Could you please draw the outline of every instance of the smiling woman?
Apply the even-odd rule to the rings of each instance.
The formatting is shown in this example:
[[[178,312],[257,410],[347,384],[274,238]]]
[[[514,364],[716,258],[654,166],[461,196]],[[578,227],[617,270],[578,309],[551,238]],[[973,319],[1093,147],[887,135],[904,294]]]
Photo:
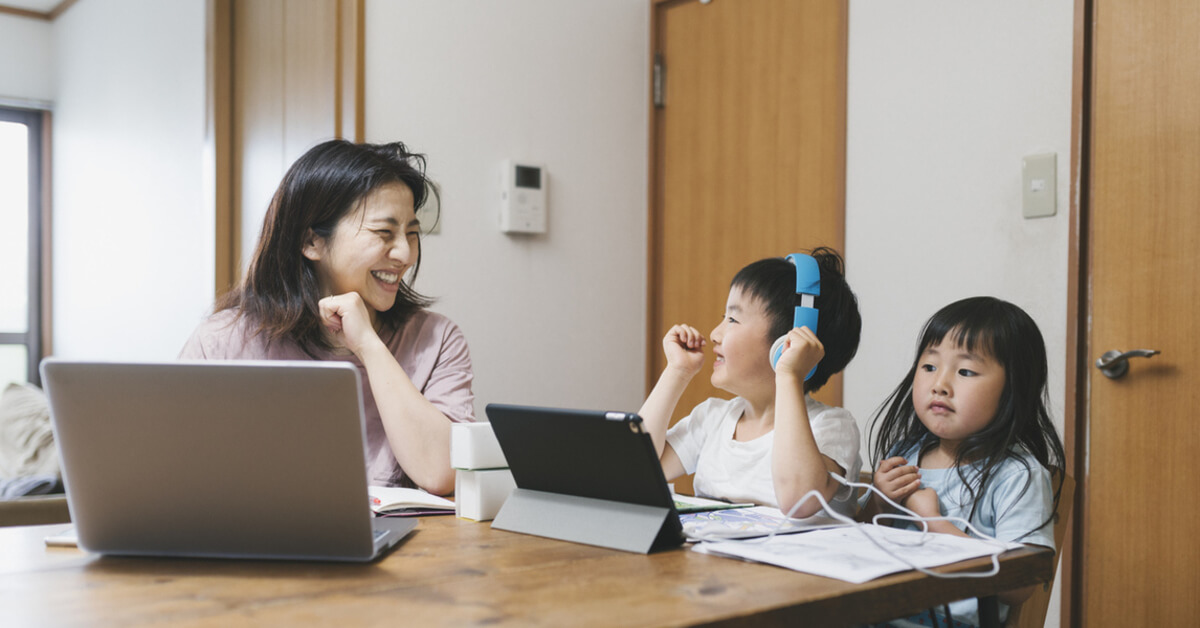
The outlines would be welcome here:
[[[422,206],[431,187],[424,174],[424,158],[399,143],[375,145],[333,140],[314,147],[289,169],[271,201],[251,265],[242,284],[217,301],[216,313],[196,329],[179,356],[184,359],[342,360],[355,364],[363,375],[368,447],[368,477],[372,484],[417,486],[442,495],[453,490],[453,472],[449,465],[449,423],[473,420],[472,368],[466,340],[454,322],[425,309],[431,301],[411,288],[420,264],[420,233],[414,211]]]
[[[329,294],[357,293],[368,303],[372,321],[376,311],[387,311],[395,304],[401,278],[414,264],[419,252],[419,224],[413,211],[414,201],[412,192],[402,184],[392,183],[373,190],[363,201],[360,209],[344,216],[331,234],[325,237],[313,232],[304,245],[304,256],[316,264],[319,282]]]

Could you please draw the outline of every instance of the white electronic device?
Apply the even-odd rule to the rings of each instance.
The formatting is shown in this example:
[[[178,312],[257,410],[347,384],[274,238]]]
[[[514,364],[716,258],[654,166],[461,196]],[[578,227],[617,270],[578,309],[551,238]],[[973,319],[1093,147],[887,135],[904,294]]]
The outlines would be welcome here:
[[[506,160],[503,165],[501,193],[500,228],[505,233],[546,233],[547,217],[546,188],[547,178],[544,166],[522,163]]]

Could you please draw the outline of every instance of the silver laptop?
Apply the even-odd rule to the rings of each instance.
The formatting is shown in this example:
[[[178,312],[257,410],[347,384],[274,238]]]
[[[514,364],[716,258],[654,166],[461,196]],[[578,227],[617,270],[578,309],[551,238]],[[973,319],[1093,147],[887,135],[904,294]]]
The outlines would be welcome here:
[[[41,365],[72,519],[80,548],[103,554],[351,561],[370,561],[403,539],[417,524],[415,519],[375,518],[369,507],[364,449],[365,439],[359,371],[343,363],[228,361],[152,363],[95,363],[46,358]]]

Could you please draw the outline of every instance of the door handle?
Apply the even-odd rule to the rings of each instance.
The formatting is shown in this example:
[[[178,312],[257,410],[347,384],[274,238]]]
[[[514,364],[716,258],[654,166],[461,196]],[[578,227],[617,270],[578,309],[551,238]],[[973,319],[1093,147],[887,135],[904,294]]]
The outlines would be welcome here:
[[[1111,379],[1117,379],[1125,375],[1129,368],[1128,359],[1134,357],[1143,357],[1147,358],[1159,354],[1158,350],[1137,349],[1124,352],[1117,350],[1112,350],[1105,353],[1095,363],[1096,367],[1107,377]]]

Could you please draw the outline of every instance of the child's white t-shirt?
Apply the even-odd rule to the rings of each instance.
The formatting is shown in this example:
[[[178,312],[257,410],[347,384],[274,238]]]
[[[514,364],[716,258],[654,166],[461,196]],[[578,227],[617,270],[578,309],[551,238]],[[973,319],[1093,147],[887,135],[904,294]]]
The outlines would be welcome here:
[[[733,440],[736,424],[749,405],[742,397],[731,399],[710,398],[695,407],[690,414],[668,430],[667,440],[681,461],[686,472],[695,474],[693,485],[697,495],[737,502],[749,502],[778,507],[772,476],[773,430],[754,440],[745,442]],[[843,408],[826,406],[806,395],[805,399],[811,428],[819,451],[845,469],[847,478],[856,482],[861,469],[860,436],[857,424],[852,415]],[[830,504],[838,512],[853,516],[856,506],[850,487],[841,487]]]

